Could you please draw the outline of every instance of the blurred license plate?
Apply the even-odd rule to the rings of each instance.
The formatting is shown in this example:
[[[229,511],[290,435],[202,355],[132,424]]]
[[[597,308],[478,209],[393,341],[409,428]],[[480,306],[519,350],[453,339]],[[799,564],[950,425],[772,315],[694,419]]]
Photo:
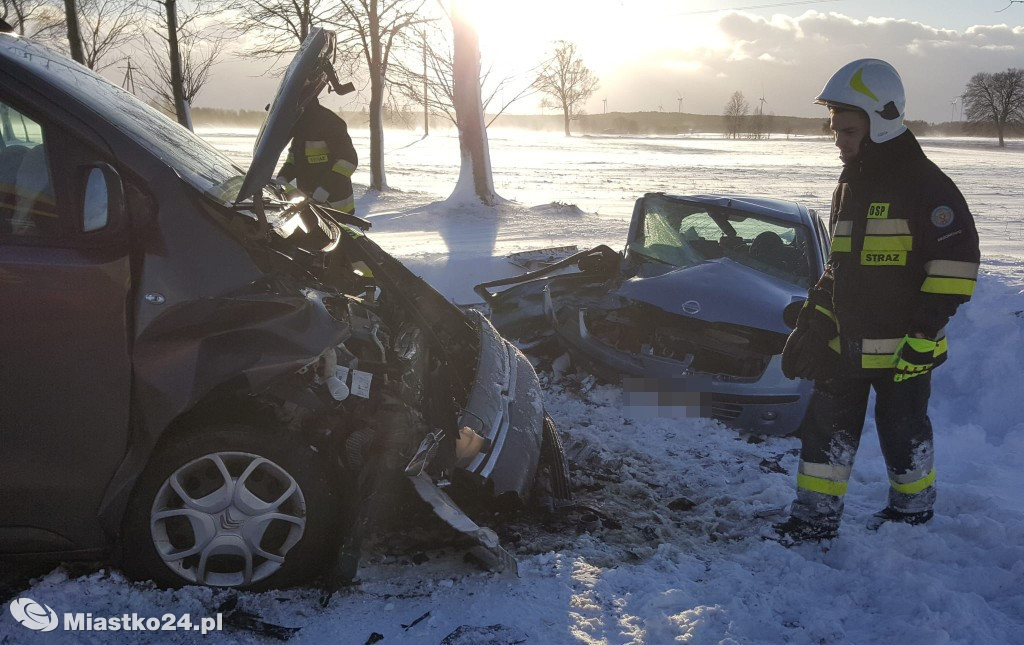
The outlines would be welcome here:
[[[711,416],[711,395],[707,393],[687,390],[687,379],[659,378],[626,378],[622,380],[623,394],[622,406],[624,417],[637,420],[663,418],[694,418]]]

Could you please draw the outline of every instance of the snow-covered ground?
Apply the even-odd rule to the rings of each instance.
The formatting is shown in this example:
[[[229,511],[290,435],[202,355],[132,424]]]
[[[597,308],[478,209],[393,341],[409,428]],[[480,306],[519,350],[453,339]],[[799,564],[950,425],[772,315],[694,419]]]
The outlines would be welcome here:
[[[602,509],[605,519],[585,526],[505,527],[509,549],[519,558],[519,577],[480,572],[445,542],[423,538],[411,546],[384,542],[364,558],[360,585],[337,594],[325,610],[313,589],[237,595],[237,605],[271,623],[298,628],[291,641],[300,643],[449,643],[901,643],[1024,643],[1024,372],[1024,143],[1014,140],[1005,151],[975,140],[925,139],[925,150],[958,184],[972,207],[982,236],[983,265],[976,295],[949,325],[950,361],[933,377],[932,418],[935,429],[939,495],[935,519],[925,526],[888,525],[872,534],[863,525],[886,502],[887,486],[884,465],[870,418],[850,485],[842,533],[829,547],[806,545],[788,549],[759,537],[765,526],[783,516],[794,490],[799,440],[747,437],[705,419],[628,421],[620,407],[620,391],[583,375],[543,376],[547,407],[562,434],[573,467],[578,499]],[[386,145],[389,193],[360,195],[356,208],[373,222],[373,239],[458,303],[474,302],[473,283],[515,273],[503,256],[514,251],[563,244],[622,246],[634,198],[647,191],[755,194],[798,200],[825,213],[839,168],[835,148],[824,138],[740,142],[700,138],[563,137],[551,134],[499,132],[490,137],[496,189],[511,202],[496,208],[445,205],[458,171],[458,140],[441,132],[421,141],[417,135],[389,133]],[[231,593],[199,588],[168,591],[126,582],[116,570],[57,568],[15,592],[66,613],[210,616]],[[205,638],[192,633],[39,635],[16,625],[6,610],[0,622],[0,643],[71,642],[275,642],[249,630],[228,630]],[[253,133],[206,132],[209,138],[246,166]],[[367,150],[365,133],[356,133],[357,148]],[[369,181],[361,168],[356,183]]]

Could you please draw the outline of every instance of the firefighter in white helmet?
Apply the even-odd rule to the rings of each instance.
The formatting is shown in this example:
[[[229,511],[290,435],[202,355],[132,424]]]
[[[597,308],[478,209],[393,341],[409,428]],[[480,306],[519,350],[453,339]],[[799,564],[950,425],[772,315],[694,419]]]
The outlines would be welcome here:
[[[782,355],[786,377],[814,379],[815,387],[801,430],[802,449],[797,480],[797,493],[789,519],[774,526],[771,535],[786,543],[834,538],[837,534],[845,496],[872,388],[876,392],[875,420],[890,483],[888,505],[868,522],[870,529],[890,520],[916,525],[931,520],[936,492],[932,427],[927,413],[932,371],[947,358],[946,322],[974,291],[979,265],[978,239],[972,215],[957,186],[927,158],[905,123],[905,97],[902,79],[891,65],[878,59],[860,59],[845,65],[831,77],[815,102],[827,106],[843,169],[832,199],[830,227],[833,246],[824,273],[811,291]]]

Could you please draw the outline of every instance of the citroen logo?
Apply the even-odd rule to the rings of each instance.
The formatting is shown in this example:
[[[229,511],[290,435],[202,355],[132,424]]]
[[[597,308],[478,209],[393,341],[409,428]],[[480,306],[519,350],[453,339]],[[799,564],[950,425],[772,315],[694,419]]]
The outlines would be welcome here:
[[[231,514],[230,509],[229,509],[220,516],[220,523],[222,528],[226,530],[236,530],[241,526],[243,522],[235,519]]]

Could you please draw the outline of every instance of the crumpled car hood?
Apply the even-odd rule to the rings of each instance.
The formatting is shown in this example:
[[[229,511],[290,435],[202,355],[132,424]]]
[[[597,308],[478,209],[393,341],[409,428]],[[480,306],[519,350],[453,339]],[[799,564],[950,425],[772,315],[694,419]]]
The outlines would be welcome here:
[[[695,266],[673,269],[659,275],[651,275],[649,271],[657,265],[646,262],[638,276],[625,280],[616,291],[617,296],[652,305],[671,313],[688,316],[708,322],[724,322],[788,335],[791,329],[783,320],[782,312],[793,300],[804,298],[804,291],[798,287],[728,259],[723,258],[707,261]]]

